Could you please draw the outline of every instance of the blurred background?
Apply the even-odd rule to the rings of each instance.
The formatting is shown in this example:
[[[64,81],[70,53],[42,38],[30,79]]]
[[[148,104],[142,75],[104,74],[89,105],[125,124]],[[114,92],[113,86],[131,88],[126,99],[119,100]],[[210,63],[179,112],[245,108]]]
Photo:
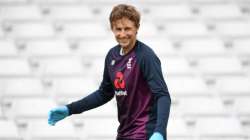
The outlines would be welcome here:
[[[115,40],[110,30],[108,18],[113,6],[122,3],[134,4],[141,13],[142,18],[138,39],[151,46],[161,59],[163,72],[167,84],[172,98],[172,105],[167,134],[169,140],[250,140],[250,0],[135,0],[131,1],[117,0],[0,0],[0,140],[110,140],[114,140],[118,124],[116,115],[116,104],[114,99],[106,105],[79,115],[74,115],[60,122],[56,126],[52,127],[47,124],[47,113],[51,108],[78,100],[89,94],[97,89],[101,80],[104,63],[104,58],[108,50],[116,44]]]

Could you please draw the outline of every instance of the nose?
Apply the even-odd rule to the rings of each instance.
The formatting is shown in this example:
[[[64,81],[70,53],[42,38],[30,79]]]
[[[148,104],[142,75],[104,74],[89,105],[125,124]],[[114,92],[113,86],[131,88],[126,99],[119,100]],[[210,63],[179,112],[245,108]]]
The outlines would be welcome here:
[[[125,30],[121,30],[118,34],[118,36],[122,38],[122,37],[126,37],[126,33]]]

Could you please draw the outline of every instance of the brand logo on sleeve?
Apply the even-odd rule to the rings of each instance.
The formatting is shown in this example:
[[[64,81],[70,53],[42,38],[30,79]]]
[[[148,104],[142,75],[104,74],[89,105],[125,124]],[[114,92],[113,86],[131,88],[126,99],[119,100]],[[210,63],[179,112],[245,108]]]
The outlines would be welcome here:
[[[121,72],[116,72],[115,80],[114,81],[114,85],[116,89],[115,92],[116,96],[125,96],[127,95],[127,91],[126,90],[125,91],[126,83],[124,79],[124,74]]]

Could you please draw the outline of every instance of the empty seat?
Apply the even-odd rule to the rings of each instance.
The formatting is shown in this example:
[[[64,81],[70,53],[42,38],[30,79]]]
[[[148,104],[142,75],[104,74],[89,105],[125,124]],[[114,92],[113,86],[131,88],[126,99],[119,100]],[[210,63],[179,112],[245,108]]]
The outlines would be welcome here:
[[[3,38],[4,36],[4,30],[3,32],[2,28],[0,28],[0,38]]]
[[[145,18],[151,20],[170,20],[172,19],[177,20],[190,19],[192,18],[192,14],[191,9],[188,5],[184,4],[170,4],[166,5],[161,5],[146,7],[149,11],[149,13],[144,14],[146,15]]]
[[[242,55],[246,56],[249,56],[250,54],[250,50],[249,48],[250,44],[250,40],[248,39],[236,39],[238,40],[234,40],[233,43],[233,52],[237,52],[236,53],[240,55],[238,56],[244,56]]]
[[[226,137],[230,138],[235,137],[240,137],[244,136],[243,131],[240,124],[239,120],[235,119],[237,118],[218,117],[207,117],[205,118],[201,118],[197,120],[196,125],[196,129],[201,137]]]
[[[150,39],[144,38],[146,39],[142,39],[142,43],[143,42],[147,45],[152,48],[157,55],[161,57],[168,56],[176,55],[177,53],[176,49],[175,51],[173,45],[171,41],[163,38],[154,39]]]
[[[0,119],[0,139],[3,140],[21,140],[21,136],[19,135],[17,126],[16,125],[13,121],[10,120]]]
[[[19,3],[26,3],[28,1],[26,0],[0,0],[0,3],[8,4]]]
[[[212,4],[210,5],[199,6],[200,16],[205,19],[215,20],[232,19],[238,19],[243,17],[241,12],[240,9],[237,4]]]
[[[33,98],[26,98],[20,99],[22,98],[16,99],[3,99],[5,100],[3,102],[4,106],[3,110],[6,116],[11,117],[17,119],[26,120],[24,121],[34,118],[46,118],[49,110],[56,106],[55,102],[53,100],[46,98],[41,98],[35,97]]]
[[[38,20],[42,19],[42,16],[39,10],[39,7],[35,5],[3,5],[5,6],[1,6],[0,9],[1,13],[0,14],[0,18],[4,20]]]
[[[26,44],[26,48],[25,53],[30,56],[42,56],[46,57],[51,56],[53,57],[58,56],[66,56],[71,54],[71,51],[68,44],[65,40],[59,40],[52,39],[54,40],[38,40],[28,41],[24,44]]]
[[[4,81],[5,83],[4,91],[4,97],[11,97],[9,98],[16,97],[39,97],[44,96],[43,91],[43,86],[40,80],[39,79],[31,78],[13,78],[9,79],[5,79]]]
[[[250,116],[250,111],[249,109],[250,105],[250,101],[249,103],[250,99],[250,94],[249,92],[249,97],[240,97],[234,98],[233,102],[234,101],[233,107],[234,105],[234,111],[240,116]]]
[[[9,37],[16,38],[24,39],[39,38],[44,38],[53,37],[54,35],[54,30],[51,24],[42,22],[27,22],[23,23],[11,23],[10,28],[11,26],[11,30],[8,34]]]
[[[80,75],[84,73],[83,67],[80,60],[76,58],[62,58],[58,57],[60,58],[41,59],[39,60],[42,68],[41,67],[43,75],[52,76],[66,76]]]
[[[105,62],[104,57],[100,57],[102,58],[90,59],[86,59],[85,62],[85,67],[86,73],[87,75],[91,75],[93,77],[98,78],[94,80],[101,79],[102,79],[103,74],[104,70],[104,64]]]
[[[249,95],[250,97],[250,79],[246,77],[236,76],[235,77],[231,76],[229,77],[219,78],[216,83],[216,87],[217,87],[219,93],[223,95],[239,95],[237,96],[244,95]]]
[[[191,68],[188,63],[186,59],[178,57],[166,57],[161,59],[161,65],[163,73],[163,74],[172,75],[188,75],[192,74],[192,72]]]
[[[48,9],[49,11],[48,15],[45,15],[49,18],[53,20],[64,20],[62,21],[70,20],[68,21],[77,20],[89,20],[94,19],[94,16],[92,15],[90,7],[89,7],[86,5],[55,5],[57,6],[52,6],[46,7],[47,11]]]
[[[88,38],[103,37],[107,37],[107,35],[112,34],[107,31],[108,28],[105,25],[93,22],[75,22],[71,23],[66,23],[63,25],[62,26],[62,33],[61,31],[60,36],[63,36],[69,38]]]
[[[194,137],[194,131],[192,129],[188,128],[187,124],[186,123],[183,119],[175,117],[176,118],[172,118],[170,117],[168,121],[167,132],[167,134],[168,138],[175,139],[179,138],[183,138],[187,139],[192,137],[193,135]]]
[[[215,57],[211,58],[203,58],[198,60],[198,68],[202,73],[206,75],[206,74],[211,75],[230,75],[235,74],[233,75],[238,75],[243,73],[241,64],[239,60],[233,57]]]
[[[249,23],[246,21],[233,21],[229,22],[222,22],[216,23],[216,31],[219,35],[227,37],[236,37],[234,38],[243,37],[249,37],[250,35],[250,30]]]
[[[138,38],[149,37],[154,37],[158,35],[159,35],[157,29],[156,25],[152,24],[154,23],[149,22],[145,22],[141,25],[140,26],[140,27],[138,31]]]
[[[2,111],[2,106],[0,106],[0,121],[4,116],[4,115]],[[0,96],[2,99],[1,95]]]
[[[1,40],[0,41],[0,56],[17,56],[18,53],[15,45],[13,41]]]
[[[218,56],[221,56],[226,55],[226,50],[224,46],[222,41],[217,39],[190,39],[181,42],[181,51],[185,54],[183,55],[198,57]]]
[[[30,121],[28,125],[28,129],[29,135],[32,140],[42,140],[40,139],[49,140],[78,140],[79,138],[79,137],[73,127],[72,123],[67,120],[64,120],[59,122],[54,126],[50,126],[47,122],[47,120],[41,119],[43,120]]]
[[[204,96],[202,95],[207,95],[211,94],[207,86],[204,81],[200,78],[196,77],[184,77],[186,76],[180,77],[175,77],[169,76],[166,80],[166,82],[168,86],[169,92],[170,90],[171,95],[176,96],[195,96],[199,95]]]
[[[80,54],[81,54],[85,57],[87,58],[92,57],[105,57],[110,49],[118,44],[113,40],[107,39],[101,39],[98,41],[92,40],[84,41],[80,41],[79,43],[79,47],[78,49]]]
[[[5,76],[23,76],[27,75],[26,76],[31,74],[31,70],[27,61],[28,60],[22,59],[18,59],[14,58],[16,59],[0,59],[0,64],[1,68],[0,71],[0,75]]]
[[[195,116],[197,117],[206,116],[223,116],[228,115],[228,114],[225,109],[221,100],[217,98],[211,97],[189,97],[187,98],[180,98],[179,100],[180,108],[184,116],[191,117],[191,118]]]
[[[96,84],[92,77],[88,77],[80,78],[81,77],[76,78],[72,77],[74,78],[57,78],[52,80],[53,90],[58,98],[63,97],[63,98],[68,97],[83,97],[97,90],[99,85]]]
[[[35,3],[44,4],[74,4],[79,2],[82,0],[31,0]]]
[[[210,35],[207,29],[206,25],[200,22],[194,21],[183,21],[181,22],[171,22],[164,24],[165,29],[164,34],[168,35],[170,37],[182,38],[183,37],[202,37]]]

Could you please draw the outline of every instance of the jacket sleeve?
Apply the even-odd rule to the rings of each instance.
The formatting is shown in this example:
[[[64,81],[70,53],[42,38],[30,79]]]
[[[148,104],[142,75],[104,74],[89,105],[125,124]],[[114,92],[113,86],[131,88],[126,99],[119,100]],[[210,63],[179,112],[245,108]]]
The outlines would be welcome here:
[[[155,132],[159,132],[163,135],[165,136],[166,134],[166,129],[168,121],[171,103],[171,100],[169,92],[166,84],[164,80],[161,67],[161,63],[159,59],[155,54],[153,51],[148,51],[145,53],[141,55],[143,55],[142,60],[142,65],[143,75],[147,82],[152,92],[154,97],[154,101],[157,102],[157,123],[155,128]]]
[[[79,100],[66,105],[68,107],[69,111],[69,115],[82,113],[83,112],[100,106],[106,103],[111,100],[114,96],[114,93],[111,80],[110,79],[108,72],[108,54],[105,59],[105,64],[104,68],[103,79],[100,86],[96,91],[85,97]]]

